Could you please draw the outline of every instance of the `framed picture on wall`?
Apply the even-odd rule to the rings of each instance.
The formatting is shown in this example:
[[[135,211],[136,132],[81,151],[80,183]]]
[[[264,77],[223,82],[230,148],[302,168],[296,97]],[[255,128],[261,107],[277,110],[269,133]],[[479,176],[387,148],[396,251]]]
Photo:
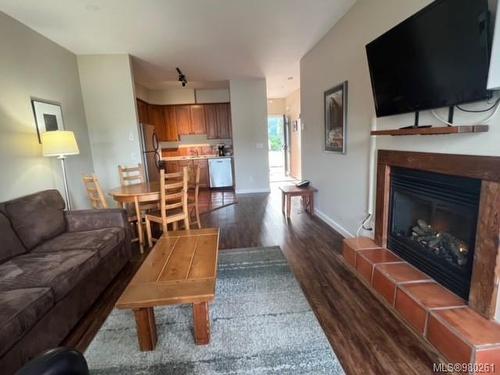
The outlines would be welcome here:
[[[61,105],[58,103],[46,101],[38,99],[32,99],[31,102],[33,110],[36,125],[38,140],[41,144],[41,134],[48,131],[64,130],[64,126]]]
[[[325,131],[325,140],[324,151],[328,152],[332,152],[345,154],[346,150],[346,138],[347,116],[347,106],[348,82],[346,81],[334,87],[324,93],[324,109]]]

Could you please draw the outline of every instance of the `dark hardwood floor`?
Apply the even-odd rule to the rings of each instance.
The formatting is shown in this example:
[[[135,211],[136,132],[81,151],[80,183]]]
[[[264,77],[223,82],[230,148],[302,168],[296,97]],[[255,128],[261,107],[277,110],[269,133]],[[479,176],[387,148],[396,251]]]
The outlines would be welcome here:
[[[438,363],[440,359],[435,351],[390,312],[388,308],[378,299],[367,288],[343,262],[341,256],[342,237],[318,218],[307,215],[300,206],[298,200],[293,204],[291,221],[287,221],[281,213],[281,196],[274,185],[272,194],[246,195],[238,196],[238,203],[213,211],[202,216],[203,227],[221,227],[220,249],[279,245],[287,258],[336,354],[347,374],[432,374],[433,363]],[[133,273],[144,257],[136,257],[133,264],[120,276],[68,339],[67,343],[81,350],[85,349],[112,309],[113,305]]]

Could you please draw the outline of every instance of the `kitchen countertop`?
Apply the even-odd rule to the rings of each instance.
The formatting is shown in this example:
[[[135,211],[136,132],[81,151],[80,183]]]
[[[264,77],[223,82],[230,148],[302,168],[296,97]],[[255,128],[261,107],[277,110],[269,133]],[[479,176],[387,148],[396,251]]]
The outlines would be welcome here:
[[[190,156],[180,156],[162,157],[162,160],[167,161],[173,161],[192,160],[200,160],[215,159],[232,158],[232,156],[228,156],[208,155],[192,155]]]

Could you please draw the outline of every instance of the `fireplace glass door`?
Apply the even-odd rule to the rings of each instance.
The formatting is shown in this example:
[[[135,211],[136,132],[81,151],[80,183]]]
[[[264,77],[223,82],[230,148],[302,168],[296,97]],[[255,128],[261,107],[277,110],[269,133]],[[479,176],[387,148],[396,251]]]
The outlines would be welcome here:
[[[391,192],[390,221],[388,241],[388,247],[400,256],[464,299],[468,298],[471,278],[481,184],[479,180],[392,167],[391,176]]]

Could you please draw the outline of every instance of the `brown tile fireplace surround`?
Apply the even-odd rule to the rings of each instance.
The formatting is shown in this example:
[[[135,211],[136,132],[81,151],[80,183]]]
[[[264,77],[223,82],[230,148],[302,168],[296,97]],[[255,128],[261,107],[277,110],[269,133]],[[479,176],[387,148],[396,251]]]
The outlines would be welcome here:
[[[492,157],[389,151],[382,150],[378,152],[375,240],[363,237],[344,240],[343,255],[346,262],[353,267],[361,280],[402,319],[431,344],[451,363],[471,363],[478,373],[500,373],[500,325],[494,319],[497,314],[498,271],[497,258],[499,247],[500,225],[500,157]],[[474,223],[475,236],[471,237],[471,248],[449,233],[434,231],[434,223],[419,220],[419,224],[409,228],[408,238],[414,241],[426,238],[425,244],[431,243],[436,254],[447,249],[435,244],[444,239],[450,240],[445,245],[453,244],[456,254],[447,258],[460,259],[458,263],[469,270],[468,291],[460,297],[422,271],[422,266],[406,255],[391,238],[394,232],[393,195],[396,171],[405,170],[417,174],[428,171],[437,181],[436,186],[442,185],[440,178],[460,178],[477,185],[477,219]],[[462,265],[466,262],[460,253],[473,250],[468,267]],[[455,199],[458,203],[466,195],[459,191]],[[422,235],[418,225],[425,229],[426,234],[433,233],[429,238]],[[425,184],[420,186],[425,196],[429,190]],[[458,220],[460,229],[462,234],[464,220]],[[405,218],[410,216],[406,213],[402,213]],[[436,212],[435,208],[426,211]]]

